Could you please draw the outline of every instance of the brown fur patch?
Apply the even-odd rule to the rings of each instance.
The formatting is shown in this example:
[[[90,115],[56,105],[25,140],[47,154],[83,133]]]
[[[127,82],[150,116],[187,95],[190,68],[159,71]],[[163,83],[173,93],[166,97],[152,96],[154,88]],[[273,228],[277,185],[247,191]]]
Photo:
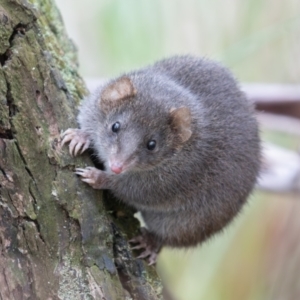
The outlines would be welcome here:
[[[103,91],[101,95],[101,99],[100,104],[101,108],[107,111],[120,105],[125,100],[127,100],[132,97],[136,95],[136,91],[129,77],[121,77],[116,81],[107,86]]]
[[[182,143],[186,142],[191,136],[192,133],[191,128],[191,115],[190,110],[186,107],[181,107],[179,108],[172,108],[170,112],[171,120],[171,126],[172,128],[178,135]]]

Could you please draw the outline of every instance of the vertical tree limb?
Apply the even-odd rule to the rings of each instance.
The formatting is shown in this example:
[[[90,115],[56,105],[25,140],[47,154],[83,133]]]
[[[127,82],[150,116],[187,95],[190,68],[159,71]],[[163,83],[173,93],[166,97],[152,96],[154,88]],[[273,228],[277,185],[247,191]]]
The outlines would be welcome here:
[[[75,118],[76,110],[80,100],[86,93],[86,89],[78,73],[75,47],[67,36],[58,11],[51,0],[0,0],[0,194],[0,299],[161,299],[161,283],[153,268],[146,267],[142,261],[133,258],[126,241],[127,235],[133,235],[137,227],[136,221],[131,218],[126,209],[118,208],[112,203],[110,208],[118,218],[114,220],[105,209],[101,192],[93,190],[82,183],[72,173],[74,167],[91,164],[88,157],[74,159],[69,156],[66,150],[60,148],[60,133],[67,128],[76,126]]]

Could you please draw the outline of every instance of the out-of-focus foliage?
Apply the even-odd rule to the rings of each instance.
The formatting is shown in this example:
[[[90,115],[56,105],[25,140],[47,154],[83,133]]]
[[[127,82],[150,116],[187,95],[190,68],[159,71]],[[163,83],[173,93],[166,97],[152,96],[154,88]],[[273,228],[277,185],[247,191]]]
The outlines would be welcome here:
[[[300,77],[300,0],[156,0],[87,0],[83,1],[57,0],[69,32],[77,45],[83,75],[89,77],[107,77],[148,64],[158,59],[175,54],[191,53],[217,59],[229,66],[241,81],[299,83]],[[300,299],[299,279],[300,267],[300,241],[299,237],[300,225],[300,195],[279,195],[256,192],[240,215],[223,233],[216,236],[199,248],[183,251],[164,249],[159,261],[159,268],[163,277],[179,300],[282,300]],[[269,131],[263,134],[264,138],[295,150],[300,145],[296,137],[282,135]]]
[[[296,0],[229,0],[225,1],[219,0],[103,0],[87,0],[83,1],[57,0],[58,4],[61,8],[69,33],[74,39],[79,48],[80,62],[84,76],[100,76],[105,77],[152,62],[157,59],[175,54],[190,53],[207,56],[220,60],[230,67],[242,81],[285,82],[297,82],[300,77],[300,60],[299,56],[300,44],[300,2]]]

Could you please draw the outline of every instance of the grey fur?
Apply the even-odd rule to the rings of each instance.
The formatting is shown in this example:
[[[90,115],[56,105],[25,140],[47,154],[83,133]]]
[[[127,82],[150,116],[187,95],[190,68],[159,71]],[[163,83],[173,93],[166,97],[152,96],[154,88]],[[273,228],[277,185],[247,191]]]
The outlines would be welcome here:
[[[135,96],[107,112],[101,110],[101,93],[112,81],[105,84],[95,93],[83,101],[78,118],[81,130],[88,134],[100,160],[106,165],[105,177],[100,188],[108,188],[121,200],[141,211],[150,232],[165,245],[179,247],[196,245],[224,227],[240,210],[254,186],[259,171],[260,161],[260,145],[257,123],[254,114],[254,109],[240,90],[236,81],[228,70],[214,61],[188,56],[177,56],[157,62],[151,66],[122,75],[130,79],[136,91]],[[192,135],[185,143],[180,144],[170,126],[170,109],[184,106],[189,108],[192,117],[191,124]],[[118,175],[111,173],[108,169],[107,160],[114,152],[120,160],[130,162],[130,168]],[[154,153],[146,149],[146,144],[149,139],[156,139],[158,148]],[[117,121],[121,123],[121,130],[116,134],[111,131],[111,125]]]

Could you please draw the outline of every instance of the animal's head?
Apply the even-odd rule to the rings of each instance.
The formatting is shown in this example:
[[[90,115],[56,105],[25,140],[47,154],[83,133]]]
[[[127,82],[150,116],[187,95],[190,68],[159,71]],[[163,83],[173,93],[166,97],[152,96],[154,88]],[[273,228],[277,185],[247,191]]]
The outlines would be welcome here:
[[[141,81],[135,85],[130,77],[124,76],[105,86],[101,91],[98,104],[102,115],[102,123],[94,130],[99,131],[97,144],[101,147],[101,155],[104,160],[107,170],[117,174],[124,173],[131,170],[148,170],[160,164],[171,157],[180,150],[185,143],[189,140],[192,134],[191,125],[191,112],[186,106],[173,107],[163,102],[169,101],[172,96],[171,87],[160,86],[156,87],[150,84],[149,88],[145,87],[145,82]]]

